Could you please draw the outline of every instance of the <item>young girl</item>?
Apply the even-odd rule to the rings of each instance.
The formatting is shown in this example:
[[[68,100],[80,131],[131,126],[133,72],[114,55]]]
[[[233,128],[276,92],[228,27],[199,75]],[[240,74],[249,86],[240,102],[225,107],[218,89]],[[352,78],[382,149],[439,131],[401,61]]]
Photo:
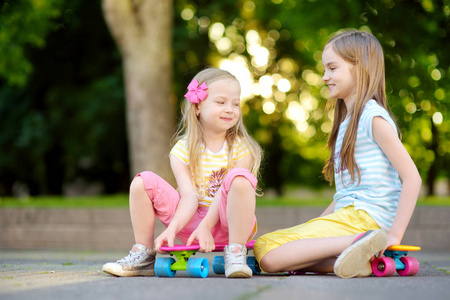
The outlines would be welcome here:
[[[173,246],[175,238],[189,245],[198,243],[202,252],[212,252],[216,244],[229,244],[224,250],[226,277],[252,277],[252,272],[246,263],[247,250],[245,245],[256,234],[255,197],[257,177],[262,155],[259,145],[249,136],[243,123],[240,107],[240,84],[234,76],[226,71],[210,67],[198,73],[188,87],[188,91],[185,95],[183,114],[175,140],[175,144],[170,153],[170,164],[178,186],[178,191],[157,175],[150,172],[142,172],[135,177],[130,186],[130,211],[136,244],[132,248],[128,256],[114,263],[108,263],[103,266],[103,271],[118,276],[147,276],[154,275],[154,264],[156,253],[163,245]],[[154,228],[155,216],[167,227],[154,241]]]
[[[388,112],[385,92],[384,59],[381,47],[377,39],[371,33],[356,31],[347,31],[333,37],[325,46],[322,56],[325,72],[323,79],[329,87],[330,97],[335,99],[335,106],[333,126],[328,143],[331,154],[323,170],[326,179],[332,184],[333,176],[336,186],[335,199],[319,217],[303,224],[264,235],[257,240],[254,246],[254,253],[263,270],[268,272],[293,271],[333,272],[338,276],[344,278],[371,275],[370,261],[376,253],[381,255],[388,246],[400,244],[415,207],[421,184],[421,179],[412,160],[400,141],[395,124]]]

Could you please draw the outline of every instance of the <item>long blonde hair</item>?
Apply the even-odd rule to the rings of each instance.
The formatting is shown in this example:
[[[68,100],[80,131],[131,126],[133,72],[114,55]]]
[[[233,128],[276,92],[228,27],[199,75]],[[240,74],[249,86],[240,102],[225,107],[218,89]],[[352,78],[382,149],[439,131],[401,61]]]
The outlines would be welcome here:
[[[356,74],[356,91],[355,100],[348,127],[344,136],[341,149],[341,172],[346,167],[351,175],[352,181],[355,181],[355,171],[357,175],[359,184],[361,175],[354,156],[358,125],[364,107],[369,100],[373,99],[381,106],[389,111],[386,98],[385,87],[385,73],[384,56],[383,51],[379,42],[371,33],[352,30],[346,30],[332,37],[328,42],[325,47],[330,47],[346,61],[355,66]],[[322,171],[327,181],[332,185],[334,176],[334,161],[335,147],[340,124],[345,120],[347,113],[347,109],[344,101],[337,99],[330,99],[328,103],[328,109],[334,109],[334,115],[333,126],[328,141],[328,147],[331,153]]]
[[[190,171],[193,176],[194,184],[199,187],[201,186],[200,178],[202,177],[201,158],[203,153],[202,146],[204,143],[204,132],[197,116],[195,108],[197,104],[193,104],[184,97],[182,105],[182,117],[178,125],[178,129],[174,136],[172,144],[174,144],[179,140],[187,137],[187,144],[189,160],[189,167]],[[251,172],[258,178],[259,170],[262,158],[262,151],[259,145],[248,133],[243,122],[242,114],[240,114],[238,121],[235,126],[229,129],[226,134],[226,139],[228,147],[228,161],[227,170],[231,170],[234,166],[232,154],[232,146],[238,136],[248,147],[252,156]],[[227,71],[220,69],[211,67],[201,71],[193,78],[198,80],[200,86],[204,81],[209,87],[212,82],[227,79],[232,79],[238,81],[235,76]]]

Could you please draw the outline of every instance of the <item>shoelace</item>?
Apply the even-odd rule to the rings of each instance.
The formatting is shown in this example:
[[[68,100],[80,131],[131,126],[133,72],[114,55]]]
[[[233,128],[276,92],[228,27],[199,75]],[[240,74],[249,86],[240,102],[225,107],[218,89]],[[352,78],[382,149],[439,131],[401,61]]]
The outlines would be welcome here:
[[[141,258],[141,255],[139,253],[135,253],[130,250],[129,253],[129,255],[117,261],[117,263],[133,263],[137,261]]]
[[[227,262],[229,262],[229,264],[246,264],[245,260],[245,256],[243,252],[233,253],[229,252],[225,254],[227,255],[226,256]]]

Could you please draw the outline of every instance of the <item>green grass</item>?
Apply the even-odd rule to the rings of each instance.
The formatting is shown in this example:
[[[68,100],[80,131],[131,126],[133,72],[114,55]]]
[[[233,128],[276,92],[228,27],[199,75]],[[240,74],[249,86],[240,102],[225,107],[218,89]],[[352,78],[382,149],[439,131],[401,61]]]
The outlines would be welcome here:
[[[128,195],[122,194],[118,194],[116,195],[99,196],[81,197],[46,196],[30,197],[21,199],[9,197],[2,197],[0,201],[0,209],[3,208],[113,208],[128,207]]]
[[[327,206],[331,203],[332,199],[327,197],[316,197],[302,198],[288,197],[268,198],[262,197],[257,200],[257,206],[283,206],[304,207]],[[450,206],[450,196],[432,196],[428,197],[423,197],[418,199],[417,206]]]
[[[0,198],[0,209],[5,208],[52,208],[56,209],[61,208],[128,208],[128,195],[124,194],[119,194],[115,195],[82,197],[43,196],[35,197],[30,197],[23,199],[8,197]],[[257,198],[257,207],[264,207],[271,206],[276,207],[327,207],[331,202],[331,197],[319,196],[310,196],[302,198],[301,197],[276,197],[275,198],[263,197]],[[418,199],[418,206],[450,206],[450,196],[434,196],[430,197],[426,197]]]
[[[272,198],[262,197],[257,199],[257,206],[262,207],[272,206],[287,207],[307,207],[328,206],[331,202],[332,198],[320,197],[309,197],[305,198],[287,197],[280,197]]]
[[[438,268],[435,266],[432,267],[440,271],[445,272],[445,273],[450,274],[450,270],[449,270],[445,268]]]

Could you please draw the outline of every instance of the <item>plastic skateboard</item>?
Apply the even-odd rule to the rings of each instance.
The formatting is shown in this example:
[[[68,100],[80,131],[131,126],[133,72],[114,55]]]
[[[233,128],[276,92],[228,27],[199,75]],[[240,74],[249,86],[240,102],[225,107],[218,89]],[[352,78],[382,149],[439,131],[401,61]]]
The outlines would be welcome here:
[[[407,256],[408,252],[413,251],[418,251],[422,249],[418,246],[402,245],[398,245],[396,246],[392,246],[386,249],[383,257],[379,258],[375,258],[371,263],[373,274],[378,277],[392,276],[396,271],[401,276],[413,276],[417,274],[420,268],[420,265],[417,259],[414,257]],[[293,271],[287,272],[291,275],[304,275],[308,273],[300,270],[298,271]],[[325,274],[327,273],[313,272],[313,274]]]
[[[391,246],[384,252],[384,256],[380,258],[376,258],[372,262],[372,270],[374,275],[378,277],[391,276],[396,272],[401,276],[413,276],[417,274],[420,268],[420,264],[418,260],[414,257],[407,256],[408,252],[413,251],[418,251],[422,249],[418,246],[400,245],[396,246]]]
[[[183,245],[176,245],[173,247],[164,246],[159,249],[168,253],[171,257],[157,258],[155,262],[155,275],[158,277],[174,277],[177,271],[186,271],[189,277],[202,278],[206,278],[209,273],[209,261],[205,258],[191,258],[191,256],[196,254],[199,249],[199,245],[193,245],[189,246]],[[216,256],[213,260],[213,271],[217,274],[224,274],[225,272],[223,256]],[[252,270],[254,274],[259,274],[261,271],[254,257],[247,256],[247,263]],[[226,245],[216,244],[214,252],[222,252]],[[253,249],[253,245],[255,241],[250,241],[246,246],[248,250]],[[174,255],[176,259],[173,258]]]

